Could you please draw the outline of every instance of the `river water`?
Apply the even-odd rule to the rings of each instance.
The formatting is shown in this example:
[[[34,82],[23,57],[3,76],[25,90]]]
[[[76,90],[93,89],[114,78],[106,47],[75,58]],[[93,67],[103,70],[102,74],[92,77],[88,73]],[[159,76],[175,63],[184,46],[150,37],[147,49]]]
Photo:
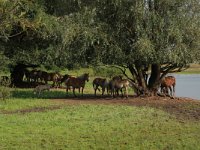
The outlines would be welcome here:
[[[187,75],[179,74],[171,74],[176,77],[176,93],[175,91],[176,96],[181,97],[187,97],[200,100],[200,74],[191,74]]]

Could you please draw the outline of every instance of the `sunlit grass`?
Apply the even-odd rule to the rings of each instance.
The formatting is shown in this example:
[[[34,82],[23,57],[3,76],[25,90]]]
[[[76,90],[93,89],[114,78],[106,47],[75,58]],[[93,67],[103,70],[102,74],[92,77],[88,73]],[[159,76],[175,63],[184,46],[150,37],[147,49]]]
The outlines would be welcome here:
[[[12,97],[4,101],[0,101],[0,149],[18,149],[22,150],[27,149],[46,149],[50,150],[59,149],[103,149],[107,150],[120,149],[128,150],[137,149],[148,149],[152,150],[169,149],[175,149],[179,150],[186,149],[200,149],[199,138],[200,140],[200,121],[185,121],[181,123],[168,113],[155,109],[147,107],[119,106],[121,105],[72,105],[68,106],[64,104],[52,101],[50,99],[67,99],[68,97],[73,98],[72,92],[71,90],[67,96],[65,89],[53,89],[43,92],[39,98],[33,93],[33,89],[16,89],[12,89]],[[18,113],[10,114],[3,114],[6,112],[27,109],[41,108],[42,107],[47,108],[45,112],[31,112],[23,114]],[[89,82],[87,82],[84,91],[85,96],[88,94],[93,95],[94,91],[92,85],[93,77],[91,77]],[[49,110],[47,109],[53,106],[62,106],[58,109],[54,110]],[[74,73],[74,75],[80,75],[84,70],[80,72]],[[80,97],[77,89],[76,94]],[[73,72],[69,72],[69,74],[73,74]],[[129,92],[133,92],[131,88]],[[187,107],[192,107],[188,105]]]
[[[67,106],[61,109],[52,111],[44,112],[32,113],[21,115],[18,114],[14,115],[0,115],[0,129],[4,132],[0,132],[0,149],[79,149],[144,149],[150,149],[154,150],[159,149],[200,149],[199,141],[200,123],[187,123],[183,124],[178,122],[168,114],[161,111],[146,107],[136,108],[138,107],[122,106],[86,105],[80,105],[76,106]]]

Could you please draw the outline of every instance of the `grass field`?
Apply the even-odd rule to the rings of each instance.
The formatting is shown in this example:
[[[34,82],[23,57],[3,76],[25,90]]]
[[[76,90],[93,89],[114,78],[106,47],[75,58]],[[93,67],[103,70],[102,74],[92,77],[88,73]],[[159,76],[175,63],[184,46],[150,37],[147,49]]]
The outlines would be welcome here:
[[[200,149],[199,138],[200,140],[200,121],[185,120],[184,123],[176,119],[176,117],[162,110],[153,108],[146,106],[141,107],[121,105],[87,104],[65,104],[55,99],[63,99],[63,101],[69,101],[64,90],[55,90],[43,93],[43,95],[40,99],[36,98],[31,89],[14,89],[12,98],[5,101],[0,101],[0,149],[4,150],[17,149],[24,150],[31,149],[35,150],[46,149],[50,150],[61,149],[86,149],[111,149],[109,150],[117,149],[150,149],[154,150],[167,149]],[[128,101],[135,101],[132,99]]]
[[[192,123],[190,122],[182,124],[177,121],[166,113],[153,109],[144,107],[142,108],[124,106],[88,105],[81,105],[77,106],[66,106],[58,110],[25,114],[0,115],[1,128],[0,139],[1,142],[0,149],[200,149],[199,141],[200,123]]]
[[[120,99],[102,98],[99,93],[98,98],[92,97],[93,93],[92,82],[93,76],[86,85],[83,98],[78,94],[78,98],[74,98],[71,91],[67,97],[65,89],[55,89],[43,93],[39,98],[33,94],[33,89],[12,89],[12,97],[4,101],[0,100],[0,150],[38,150],[42,149],[47,150],[59,150],[63,149],[76,150],[100,149],[105,150],[128,150],[139,149],[144,150],[148,149],[153,150],[200,150],[200,146],[199,142],[200,136],[200,102],[189,102],[182,104],[186,100],[179,99],[175,100],[167,99],[158,100],[140,99],[131,98],[127,99]],[[79,75],[86,71],[93,75],[95,74],[90,69],[71,72],[68,74]],[[131,89],[129,94],[134,94]],[[135,105],[129,105],[133,103]]]

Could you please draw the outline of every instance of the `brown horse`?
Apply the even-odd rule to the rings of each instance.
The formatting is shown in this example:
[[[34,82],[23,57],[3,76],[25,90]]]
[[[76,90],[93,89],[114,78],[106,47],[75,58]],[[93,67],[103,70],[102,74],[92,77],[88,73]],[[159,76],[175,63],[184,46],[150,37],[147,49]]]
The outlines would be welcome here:
[[[87,81],[88,83],[89,79],[89,74],[87,73],[84,74],[78,77],[69,77],[66,81],[65,83],[66,87],[66,91],[68,94],[68,88],[69,90],[71,86],[72,87],[74,96],[76,97],[75,93],[75,89],[77,88],[79,89],[79,93],[81,88],[82,88],[82,95],[83,97],[83,92],[85,85],[85,81]]]
[[[168,94],[170,95],[169,96],[173,97],[175,94],[175,89],[176,81],[175,77],[171,76],[168,76],[164,78],[161,82],[161,87],[160,85],[161,89],[161,93],[164,93],[165,95]],[[169,88],[170,92],[170,94],[168,91]]]
[[[107,90],[107,94],[108,92],[108,87],[107,89],[108,83],[106,79],[106,78],[95,78],[93,81],[93,85],[95,97],[96,95],[97,88],[100,92],[100,89],[98,87],[100,86],[102,89],[102,94],[103,96],[106,88]]]

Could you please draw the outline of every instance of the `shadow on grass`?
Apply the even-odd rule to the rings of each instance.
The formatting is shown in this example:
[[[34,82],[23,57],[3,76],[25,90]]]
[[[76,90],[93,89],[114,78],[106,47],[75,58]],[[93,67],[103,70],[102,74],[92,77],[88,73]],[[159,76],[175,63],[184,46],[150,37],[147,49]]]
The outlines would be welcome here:
[[[82,94],[77,92],[75,97],[71,91],[67,94],[66,91],[62,90],[63,89],[56,90],[54,89],[49,91],[45,91],[41,92],[40,96],[39,96],[35,94],[34,93],[32,89],[17,89],[12,92],[12,96],[13,98],[26,99],[32,99],[36,98],[43,99],[66,99],[83,100],[99,100],[104,99],[108,100],[119,99],[126,99],[125,97],[121,97],[121,96],[113,98],[111,97],[113,96],[109,95],[105,94],[106,95],[97,94],[96,96],[93,94],[88,93],[84,93],[82,97]],[[130,96],[128,97],[134,97],[132,96],[128,95]]]
[[[94,94],[83,94],[83,97],[80,93],[76,93],[76,96],[73,95],[73,93],[69,92],[67,95],[65,91],[54,90],[46,91],[45,91],[40,94],[40,96],[38,96],[32,92],[34,91],[32,90],[14,90],[12,94],[12,96],[13,98],[28,99],[40,98],[41,99],[66,99],[83,100],[85,99],[90,100],[98,100],[102,99],[113,100],[113,98],[109,95],[103,95],[103,96],[99,94],[99,95],[94,96]],[[120,97],[114,98],[117,99],[122,99],[121,95]]]
[[[66,98],[66,92],[62,91],[45,91],[40,94],[40,96],[37,95],[32,92],[34,91],[28,90],[15,90],[17,91],[13,91],[12,97],[14,98],[27,99],[33,98],[48,99],[57,99],[57,98],[59,99]]]

